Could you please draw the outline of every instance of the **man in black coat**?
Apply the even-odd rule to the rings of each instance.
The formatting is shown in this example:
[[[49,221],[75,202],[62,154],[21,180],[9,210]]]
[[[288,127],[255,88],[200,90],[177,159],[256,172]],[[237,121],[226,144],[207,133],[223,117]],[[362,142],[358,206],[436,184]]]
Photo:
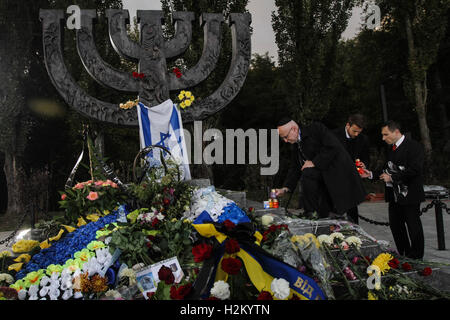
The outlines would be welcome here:
[[[349,116],[345,127],[340,127],[333,130],[333,132],[345,148],[349,154],[354,163],[355,163],[358,158],[361,162],[363,168],[369,167],[369,140],[367,136],[361,133],[365,126],[365,120],[363,115],[359,114],[353,114]],[[358,207],[356,206],[347,211],[347,215],[354,223],[358,224],[359,220],[358,215]]]
[[[393,121],[388,121],[382,127],[382,138],[390,147],[387,153],[387,161],[383,169],[372,172],[366,169],[362,177],[384,180],[385,186],[385,201],[389,203],[389,223],[397,249],[399,254],[414,259],[422,259],[424,254],[424,237],[422,224],[420,218],[420,203],[425,200],[425,196],[423,186],[423,172],[424,154],[422,146],[414,140],[406,137],[401,133],[401,129],[399,124]]]
[[[278,195],[282,195],[286,192],[293,192],[300,178],[303,208],[307,216],[317,211],[320,218],[326,218],[331,211],[341,215],[363,201],[366,194],[354,163],[342,145],[331,131],[321,123],[315,122],[307,126],[300,127],[297,123],[289,118],[283,118],[278,124],[277,128],[280,136],[286,143],[292,144],[291,163],[283,188],[276,190]]]

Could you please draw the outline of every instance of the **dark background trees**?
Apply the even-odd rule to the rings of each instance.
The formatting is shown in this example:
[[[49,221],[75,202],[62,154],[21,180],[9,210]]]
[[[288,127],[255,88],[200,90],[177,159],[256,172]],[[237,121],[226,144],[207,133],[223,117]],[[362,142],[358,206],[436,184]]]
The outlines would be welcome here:
[[[225,133],[225,129],[272,129],[281,115],[290,114],[302,121],[321,120],[330,128],[344,125],[348,114],[358,112],[365,114],[369,124],[365,131],[371,139],[373,163],[380,161],[384,146],[380,134],[380,125],[384,119],[381,98],[381,87],[385,91],[388,118],[400,121],[407,132],[427,146],[429,153],[427,184],[449,185],[450,128],[448,115],[450,104],[450,13],[447,1],[413,1],[404,7],[405,1],[377,1],[382,13],[382,25],[373,31],[365,28],[353,39],[344,41],[339,38],[346,27],[351,8],[359,1],[276,0],[277,11],[273,13],[272,21],[279,53],[278,64],[266,54],[254,55],[245,85],[234,101],[222,111],[203,122],[203,130],[214,127]],[[24,205],[33,200],[47,211],[58,211],[59,194],[82,148],[80,132],[83,123],[87,123],[98,134],[97,145],[122,179],[131,180],[130,170],[139,146],[138,130],[107,125],[84,118],[70,109],[58,95],[48,77],[43,60],[41,26],[38,13],[40,8],[64,8],[77,3],[83,8],[97,8],[100,14],[108,7],[121,8],[121,0],[77,1],[60,0],[16,1],[0,0],[0,72],[3,81],[0,87],[0,167],[0,212],[8,212],[0,217],[9,219],[24,211]],[[260,165],[230,165],[192,166],[193,177],[209,177],[218,188],[248,191],[251,196],[257,198],[269,187],[279,187],[286,173],[288,151],[285,144],[280,143],[280,170],[276,175],[265,177],[259,174]],[[245,12],[247,0],[225,1],[161,0],[166,16],[166,33],[169,38],[172,34],[170,15],[171,10],[189,10],[195,13],[193,42],[183,59],[169,62],[168,66],[192,67],[198,60],[203,49],[203,32],[197,20],[202,12]],[[74,78],[93,96],[103,100],[119,103],[133,98],[104,88],[95,82],[84,69],[76,51],[73,31],[66,30],[64,47],[65,61]],[[212,77],[192,90],[196,97],[207,96],[219,86],[228,70],[231,51],[231,37],[228,28],[224,28],[223,39],[224,48]],[[119,69],[133,71],[133,66],[122,61],[109,44],[105,15],[101,14],[95,27],[97,48],[106,61]],[[78,181],[89,176],[83,167],[76,176]]]

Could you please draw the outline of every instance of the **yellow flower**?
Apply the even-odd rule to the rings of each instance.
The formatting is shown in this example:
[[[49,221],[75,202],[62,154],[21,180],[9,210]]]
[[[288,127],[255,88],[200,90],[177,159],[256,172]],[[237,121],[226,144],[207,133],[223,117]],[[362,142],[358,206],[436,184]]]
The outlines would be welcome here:
[[[60,273],[63,269],[64,268],[60,265],[58,265],[52,264],[48,266],[46,270],[47,275],[50,276],[54,273]]]
[[[105,210],[104,209],[103,214],[106,215],[110,214],[110,211],[109,210]]]
[[[193,95],[190,97],[190,101],[193,102],[194,102],[195,98]]]
[[[28,275],[24,278],[26,286],[28,287],[31,285],[39,285],[41,279],[44,275],[44,270],[40,269],[41,270],[31,272],[27,274]]]
[[[28,254],[23,254],[19,255],[16,259],[14,259],[15,262],[19,262],[28,263],[31,258],[32,257]]]
[[[79,260],[69,259],[69,261],[68,259],[63,267],[65,269],[67,269],[72,272],[77,271],[75,270],[80,269]]]
[[[192,95],[193,94],[189,91],[186,91],[185,96],[186,98],[190,98]]]
[[[48,240],[46,240],[40,243],[40,248],[43,249],[44,249],[48,248],[52,245],[48,243]]]
[[[378,297],[370,291],[368,293],[368,300],[378,300]]]
[[[25,283],[23,279],[17,281],[13,284],[9,286],[14,289],[18,292],[21,290],[26,289],[26,287]]]
[[[83,217],[79,217],[81,218],[78,218],[77,227],[79,227],[83,225],[86,225],[87,224]]]
[[[21,239],[12,246],[12,249],[14,253],[23,253],[31,251],[33,248],[39,245],[39,242],[35,240],[27,240]]]
[[[15,270],[17,272],[19,272],[21,270],[23,263],[14,263],[16,264],[12,264],[8,266],[8,271]]]
[[[182,90],[178,96],[178,98],[180,101],[184,99],[185,97],[185,92],[183,89],[183,92]]]
[[[86,216],[87,219],[94,222],[98,220],[100,218],[99,216],[94,214],[89,214],[91,215]]]
[[[49,241],[55,241],[59,240],[64,232],[64,229],[60,229],[59,233],[56,236],[49,238]]]
[[[88,261],[90,257],[91,257],[95,254],[89,251],[89,250],[85,248],[86,249],[82,249],[82,250],[75,253],[74,256],[76,259],[80,259],[82,263],[84,263]]]
[[[315,235],[311,233],[307,233],[303,236],[310,241],[310,242],[315,244],[316,248],[319,248],[320,246],[320,244]]]
[[[65,225],[61,225],[66,228],[66,230],[70,233],[76,230],[77,229],[71,226]]]
[[[184,103],[186,106],[187,107],[191,106],[192,103],[191,100],[185,100]]]
[[[11,255],[11,252],[5,250],[5,251],[0,252],[0,258],[9,257],[11,257],[12,253]]]
[[[178,219],[174,218],[169,221],[171,222],[176,222],[177,220]]]
[[[186,106],[186,105],[184,101],[180,103],[180,106],[183,110]]]
[[[385,253],[381,253],[376,257],[372,263],[372,265],[377,266],[382,274],[384,275],[389,269],[390,271],[390,267],[388,264],[389,261],[393,259],[393,257],[391,254]]]

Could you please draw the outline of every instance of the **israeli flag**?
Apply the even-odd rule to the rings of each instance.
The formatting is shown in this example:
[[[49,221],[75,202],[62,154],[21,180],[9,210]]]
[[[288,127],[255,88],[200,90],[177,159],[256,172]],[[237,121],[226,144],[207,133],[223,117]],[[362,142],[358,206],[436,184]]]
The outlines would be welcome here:
[[[139,102],[137,107],[140,133],[140,143],[141,149],[151,145],[156,145],[164,147],[169,150],[173,158],[180,166],[182,179],[187,180],[191,180],[188,157],[182,122],[181,114],[172,101],[169,99],[161,104],[150,108]],[[157,165],[161,165],[160,158],[161,152],[166,160],[171,157],[166,152],[159,148],[155,148],[148,154],[148,159],[150,166]]]

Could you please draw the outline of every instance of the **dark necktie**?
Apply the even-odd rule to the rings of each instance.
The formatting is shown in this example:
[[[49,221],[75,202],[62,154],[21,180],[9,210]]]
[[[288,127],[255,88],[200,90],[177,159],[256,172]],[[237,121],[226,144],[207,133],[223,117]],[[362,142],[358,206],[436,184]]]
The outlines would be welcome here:
[[[299,155],[301,166],[306,161],[306,157],[304,153],[303,154],[302,143],[300,140],[298,143],[297,141],[297,144]]]

